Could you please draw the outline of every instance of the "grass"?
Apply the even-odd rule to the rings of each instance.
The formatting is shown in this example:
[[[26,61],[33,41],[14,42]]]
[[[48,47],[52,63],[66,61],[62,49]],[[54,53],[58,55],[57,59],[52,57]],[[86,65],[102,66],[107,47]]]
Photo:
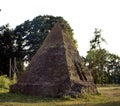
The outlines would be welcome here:
[[[98,87],[98,91],[101,93],[97,95],[85,95],[75,99],[75,98],[66,97],[62,98],[56,98],[58,99],[52,98],[43,98],[36,96],[31,96],[19,94],[16,94],[10,93],[8,89],[0,89],[0,106],[120,106],[120,86],[115,86],[117,87]]]

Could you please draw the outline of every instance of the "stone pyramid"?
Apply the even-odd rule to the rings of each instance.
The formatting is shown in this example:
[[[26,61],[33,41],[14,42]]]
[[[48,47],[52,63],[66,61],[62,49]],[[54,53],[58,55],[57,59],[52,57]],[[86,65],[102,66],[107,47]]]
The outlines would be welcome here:
[[[56,97],[64,95],[75,95],[87,93],[96,93],[97,91],[96,87],[94,83],[93,78],[90,71],[84,66],[81,58],[76,48],[71,40],[68,35],[66,35],[65,29],[63,24],[57,23],[53,28],[46,38],[42,46],[41,47],[33,57],[30,64],[27,69],[19,79],[17,83],[11,86],[10,89],[11,92],[28,94],[31,95],[35,95],[51,97]]]

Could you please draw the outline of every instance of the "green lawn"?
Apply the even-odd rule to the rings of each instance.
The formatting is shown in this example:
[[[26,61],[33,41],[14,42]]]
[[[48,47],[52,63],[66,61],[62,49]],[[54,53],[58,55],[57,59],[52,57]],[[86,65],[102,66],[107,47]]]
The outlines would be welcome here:
[[[10,93],[9,92],[6,88],[6,90],[4,89],[0,89],[0,106],[120,106],[120,88],[119,86],[117,87],[99,87],[98,89],[101,94],[102,95],[86,95],[79,97],[81,98],[75,98],[77,99],[73,98],[67,97],[55,99],[51,98],[43,98],[36,96],[29,96],[20,94],[16,94]]]

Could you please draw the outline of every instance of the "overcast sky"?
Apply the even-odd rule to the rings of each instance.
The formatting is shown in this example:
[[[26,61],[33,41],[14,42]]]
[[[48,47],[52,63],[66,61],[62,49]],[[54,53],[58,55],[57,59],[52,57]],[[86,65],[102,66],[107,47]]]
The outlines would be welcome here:
[[[12,28],[15,28],[15,26],[20,24],[29,19],[31,20],[35,17],[39,15],[45,15],[62,16],[70,25],[74,31],[74,35],[78,42],[78,48],[80,55],[85,56],[86,56],[86,53],[89,49],[89,42],[92,38],[94,35],[93,33],[95,28],[103,29],[102,30],[102,36],[107,42],[107,46],[105,43],[103,46],[112,53],[114,53],[120,56],[120,38],[120,0],[0,0],[0,9],[2,10],[0,13],[0,26],[4,25],[8,22]]]

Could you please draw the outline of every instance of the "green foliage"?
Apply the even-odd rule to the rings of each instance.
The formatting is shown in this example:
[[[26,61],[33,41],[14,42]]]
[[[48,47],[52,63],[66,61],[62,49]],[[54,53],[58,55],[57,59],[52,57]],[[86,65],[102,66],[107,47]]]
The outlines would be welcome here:
[[[91,50],[89,51],[87,56],[86,57],[86,58],[89,63],[89,67],[92,71],[92,72],[94,79],[95,83],[102,83],[100,82],[107,83],[120,83],[120,57],[114,54],[109,53],[109,52],[104,49],[99,49],[101,50]],[[102,67],[104,68],[101,68]]]
[[[107,59],[107,71],[109,78],[109,83],[117,83],[115,84],[119,83],[120,85],[120,57],[117,55],[109,53]]]
[[[0,76],[0,88],[9,89],[9,86],[14,83],[16,83],[16,82],[15,78],[14,80],[10,80],[7,76],[8,75],[2,75],[4,76]]]

